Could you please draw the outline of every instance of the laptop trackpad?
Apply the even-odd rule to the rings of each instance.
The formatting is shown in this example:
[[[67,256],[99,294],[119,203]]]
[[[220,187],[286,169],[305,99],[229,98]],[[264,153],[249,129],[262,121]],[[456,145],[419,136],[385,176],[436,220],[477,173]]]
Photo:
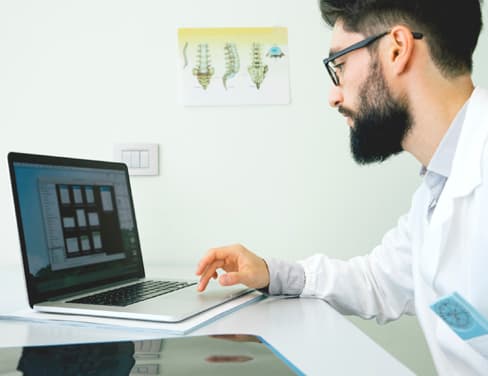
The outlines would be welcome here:
[[[241,285],[230,287],[222,287],[216,284],[203,292],[197,292],[194,286],[180,290],[174,293],[159,297],[158,299],[154,299],[152,303],[165,313],[172,311],[173,315],[177,317],[191,315],[218,305],[242,295],[252,290],[243,285]]]

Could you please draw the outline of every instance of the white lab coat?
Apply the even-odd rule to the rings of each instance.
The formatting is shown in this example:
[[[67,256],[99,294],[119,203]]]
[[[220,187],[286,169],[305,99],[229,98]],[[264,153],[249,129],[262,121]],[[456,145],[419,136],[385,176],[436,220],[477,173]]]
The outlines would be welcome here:
[[[322,297],[342,313],[358,315],[365,318],[375,317],[380,324],[399,318],[403,314],[416,314],[423,330],[438,372],[442,375],[488,375],[488,335],[479,338],[477,343],[468,343],[462,340],[430,309],[430,305],[442,297],[456,291],[472,304],[484,317],[488,317],[488,91],[476,87],[469,101],[450,175],[429,223],[427,219],[427,213],[430,196],[429,189],[424,182],[414,194],[410,211],[399,219],[398,225],[384,236],[382,243],[366,256],[353,258],[348,261],[334,260],[322,255],[313,256],[300,262],[305,269],[306,283],[301,296]]]

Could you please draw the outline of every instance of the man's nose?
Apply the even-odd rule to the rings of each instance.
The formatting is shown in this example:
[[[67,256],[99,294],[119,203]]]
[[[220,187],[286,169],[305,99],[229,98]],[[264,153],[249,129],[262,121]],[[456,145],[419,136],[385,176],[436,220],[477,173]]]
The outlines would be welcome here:
[[[342,89],[338,86],[332,85],[331,89],[330,89],[328,101],[329,101],[329,105],[334,108],[338,107],[342,104],[343,100]]]

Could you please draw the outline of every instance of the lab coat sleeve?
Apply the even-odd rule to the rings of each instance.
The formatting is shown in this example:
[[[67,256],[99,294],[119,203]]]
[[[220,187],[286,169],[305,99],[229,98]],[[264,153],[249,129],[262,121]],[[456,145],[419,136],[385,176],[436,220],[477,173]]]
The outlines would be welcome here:
[[[408,214],[400,218],[397,227],[387,232],[382,241],[370,254],[353,258],[347,261],[329,258],[323,255],[315,255],[300,262],[305,271],[305,286],[301,294],[302,297],[317,297],[325,300],[342,313],[357,315],[367,319],[374,318],[381,324],[397,319],[403,314],[414,314],[414,304],[411,243],[408,228]]]

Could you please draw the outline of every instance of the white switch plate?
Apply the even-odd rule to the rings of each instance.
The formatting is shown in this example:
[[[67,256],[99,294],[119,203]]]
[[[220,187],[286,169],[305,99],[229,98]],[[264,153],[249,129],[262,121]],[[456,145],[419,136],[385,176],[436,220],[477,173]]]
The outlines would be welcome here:
[[[159,174],[159,144],[139,143],[129,143],[127,144],[114,144],[114,160],[125,163],[127,164],[130,175],[150,175],[154,176]]]

